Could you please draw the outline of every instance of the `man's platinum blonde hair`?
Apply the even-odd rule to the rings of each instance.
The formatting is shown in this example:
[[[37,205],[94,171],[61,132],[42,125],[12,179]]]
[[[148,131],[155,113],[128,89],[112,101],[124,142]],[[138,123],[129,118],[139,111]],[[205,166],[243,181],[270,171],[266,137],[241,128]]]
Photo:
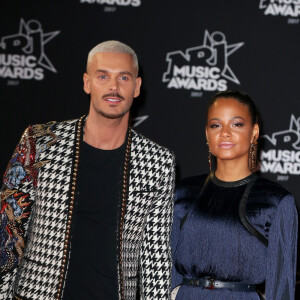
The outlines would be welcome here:
[[[114,53],[122,53],[129,54],[133,57],[134,66],[136,69],[138,74],[138,59],[136,54],[132,48],[125,44],[121,42],[114,40],[110,40],[101,43],[92,48],[88,55],[87,64],[88,65],[91,60],[96,53],[101,53],[105,52]]]

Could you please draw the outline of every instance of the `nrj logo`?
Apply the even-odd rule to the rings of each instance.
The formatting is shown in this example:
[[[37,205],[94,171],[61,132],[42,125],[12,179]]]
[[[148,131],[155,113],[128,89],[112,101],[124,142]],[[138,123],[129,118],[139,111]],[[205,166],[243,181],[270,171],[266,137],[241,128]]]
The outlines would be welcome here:
[[[56,70],[48,58],[45,52],[45,45],[57,35],[61,32],[59,31],[44,33],[40,22],[36,20],[30,20],[26,22],[21,18],[19,27],[19,31],[15,34],[4,36],[0,39],[0,78],[19,79],[31,79],[40,80],[44,79],[44,69],[57,73]]]
[[[107,5],[125,6],[130,6],[137,7],[141,5],[141,0],[80,0],[80,3],[94,4]]]
[[[288,17],[299,17],[300,15],[300,0],[260,0],[259,7],[260,9],[264,10],[264,14],[266,15],[279,16],[277,15]]]
[[[229,56],[231,55],[245,44],[241,42],[229,45],[224,34],[218,31],[212,33],[210,34],[206,29],[204,37],[204,40],[202,45],[189,48],[184,51],[178,50],[167,53],[166,58],[168,65],[167,70],[163,75],[162,81],[166,83],[168,88],[183,89],[199,91],[223,91],[227,89],[227,82],[228,80],[237,84],[241,84],[238,79],[230,68],[228,60]]]
[[[266,135],[262,136],[266,139],[266,149],[261,151],[260,160],[260,171],[263,173],[269,173],[287,175],[289,174],[294,175],[300,175],[300,116],[297,120],[294,115],[291,115],[290,124],[289,129],[273,133],[271,136]]]

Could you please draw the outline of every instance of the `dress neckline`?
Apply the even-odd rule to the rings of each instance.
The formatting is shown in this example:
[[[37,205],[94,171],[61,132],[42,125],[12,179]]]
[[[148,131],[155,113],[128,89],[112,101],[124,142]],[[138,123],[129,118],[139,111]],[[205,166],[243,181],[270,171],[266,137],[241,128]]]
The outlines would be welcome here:
[[[256,175],[257,174],[253,173],[246,177],[242,179],[235,181],[227,182],[229,181],[223,181],[217,178],[214,172],[213,171],[210,175],[211,181],[215,184],[219,186],[226,187],[235,187],[244,185],[249,183]]]

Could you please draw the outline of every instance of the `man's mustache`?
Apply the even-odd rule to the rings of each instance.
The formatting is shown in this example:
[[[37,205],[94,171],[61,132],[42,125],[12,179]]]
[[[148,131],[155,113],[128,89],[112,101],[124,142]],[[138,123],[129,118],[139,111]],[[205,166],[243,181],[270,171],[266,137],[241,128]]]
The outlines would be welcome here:
[[[125,100],[125,98],[121,95],[118,93],[109,93],[111,94],[106,94],[102,96],[103,99],[109,97],[116,97],[122,100]]]

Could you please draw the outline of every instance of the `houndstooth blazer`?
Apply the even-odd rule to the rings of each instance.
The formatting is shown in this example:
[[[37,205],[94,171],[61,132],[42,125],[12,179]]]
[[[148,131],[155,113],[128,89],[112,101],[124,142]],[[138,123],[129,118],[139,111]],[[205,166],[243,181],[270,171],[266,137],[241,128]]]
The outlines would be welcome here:
[[[0,221],[0,258],[1,274],[0,299],[22,299],[51,300],[62,298],[70,254],[70,227],[72,222],[73,206],[76,196],[76,183],[80,153],[80,142],[82,137],[83,117],[81,119],[62,122],[52,122],[41,125],[29,126],[24,133],[14,153],[3,178],[3,186],[0,192],[1,202]],[[169,241],[173,211],[174,167],[174,157],[170,151],[147,139],[130,128],[131,143],[127,143],[128,166],[124,166],[123,194],[119,211],[118,256],[117,260],[118,266],[119,299],[131,300],[139,298],[147,300],[170,299],[171,254]]]

